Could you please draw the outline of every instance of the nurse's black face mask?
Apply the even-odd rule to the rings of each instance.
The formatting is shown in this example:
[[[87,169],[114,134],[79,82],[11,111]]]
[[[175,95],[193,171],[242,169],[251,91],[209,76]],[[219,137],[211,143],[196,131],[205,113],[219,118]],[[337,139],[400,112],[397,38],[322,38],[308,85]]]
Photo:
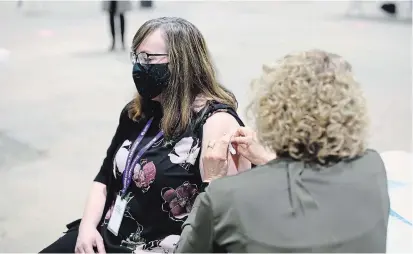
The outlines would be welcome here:
[[[151,54],[142,52],[137,55],[135,53],[131,53],[131,60],[133,64],[133,68],[132,73],[133,79],[138,92],[143,99],[152,99],[156,97],[162,93],[169,84],[170,76],[169,68],[168,67],[168,63],[148,63],[150,58],[154,56],[167,56],[167,54]]]

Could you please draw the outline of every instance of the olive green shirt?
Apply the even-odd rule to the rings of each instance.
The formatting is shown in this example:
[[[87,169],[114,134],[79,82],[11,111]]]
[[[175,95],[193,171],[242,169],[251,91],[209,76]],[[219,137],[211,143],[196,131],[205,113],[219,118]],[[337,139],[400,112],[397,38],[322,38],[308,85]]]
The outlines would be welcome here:
[[[286,252],[333,252],[350,253],[371,252],[382,253],[386,252],[386,240],[388,219],[390,207],[385,167],[378,153],[369,149],[362,157],[349,161],[343,161],[330,167],[308,166],[302,162],[285,159],[277,159],[265,165],[237,175],[213,181],[205,191],[199,195],[187,220],[183,225],[183,232],[174,252],[239,252],[269,253]]]

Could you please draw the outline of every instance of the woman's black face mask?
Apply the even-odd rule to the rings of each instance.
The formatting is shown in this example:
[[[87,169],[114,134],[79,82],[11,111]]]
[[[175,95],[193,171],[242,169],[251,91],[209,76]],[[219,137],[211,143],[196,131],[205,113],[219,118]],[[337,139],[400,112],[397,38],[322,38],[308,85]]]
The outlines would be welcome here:
[[[168,66],[168,63],[154,64],[143,64],[137,63],[134,64],[132,74],[135,85],[140,96],[146,99],[152,99],[156,97],[161,94],[168,85],[170,78],[170,74]]]

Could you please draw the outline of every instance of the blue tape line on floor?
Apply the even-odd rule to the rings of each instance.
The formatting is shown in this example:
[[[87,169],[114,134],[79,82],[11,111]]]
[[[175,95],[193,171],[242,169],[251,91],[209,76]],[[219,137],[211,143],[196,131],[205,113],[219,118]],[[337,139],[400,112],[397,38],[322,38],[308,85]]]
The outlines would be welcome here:
[[[398,219],[404,223],[410,226],[412,226],[412,222],[411,222],[399,214],[393,210],[391,208],[390,213],[389,215],[394,217]]]
[[[391,208],[389,215],[396,218],[406,224],[410,226],[412,226],[412,222],[411,222],[393,210]],[[409,183],[396,181],[388,180],[388,185],[389,189],[391,189],[400,187],[404,186],[409,185]]]

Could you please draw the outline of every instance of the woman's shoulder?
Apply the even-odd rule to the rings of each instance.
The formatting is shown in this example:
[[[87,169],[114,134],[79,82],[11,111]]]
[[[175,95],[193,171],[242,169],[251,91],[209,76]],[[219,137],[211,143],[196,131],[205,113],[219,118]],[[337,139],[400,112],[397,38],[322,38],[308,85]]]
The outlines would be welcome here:
[[[132,119],[130,115],[130,114],[131,106],[132,108],[134,102],[132,101],[134,100],[127,102],[123,107],[120,113],[120,117],[119,115],[121,121],[133,120]]]
[[[192,105],[191,109],[196,113],[200,113],[204,111],[209,112],[213,112],[218,110],[223,111],[227,111],[231,110],[235,112],[236,110],[229,105],[217,101],[212,98],[208,97],[204,95],[197,95]]]
[[[238,115],[236,111],[237,110],[233,108],[229,105],[217,101],[212,98],[209,98],[203,95],[198,95],[195,99],[192,105],[192,109],[199,123],[203,124],[211,117],[215,114],[218,113],[226,113],[230,115],[235,118],[239,125],[244,126],[243,122]]]
[[[134,118],[133,113],[134,102],[135,101],[131,100],[124,105],[119,115],[119,125],[125,126],[129,126],[131,125],[136,126],[134,125],[139,124],[141,123],[140,119],[142,118],[138,117],[137,119]]]

